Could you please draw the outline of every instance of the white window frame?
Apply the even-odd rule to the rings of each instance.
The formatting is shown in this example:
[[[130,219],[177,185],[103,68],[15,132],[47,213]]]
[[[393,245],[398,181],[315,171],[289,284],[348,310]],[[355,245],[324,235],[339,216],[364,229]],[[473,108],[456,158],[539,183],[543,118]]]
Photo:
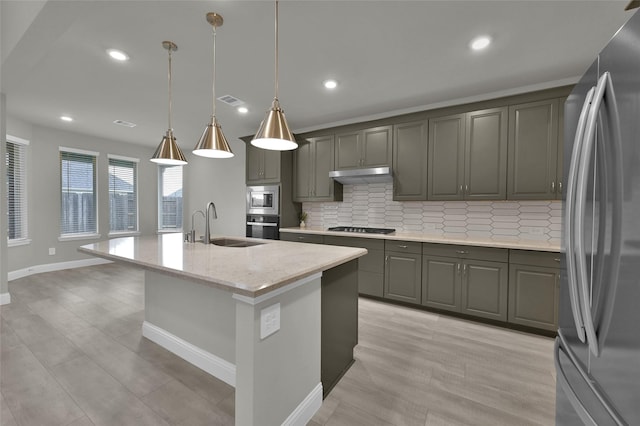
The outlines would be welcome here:
[[[109,231],[108,235],[111,236],[140,235],[139,210],[138,172],[138,165],[140,161],[139,159],[112,154],[107,154],[108,162],[108,177],[111,164],[110,160],[118,160],[137,164],[134,170],[134,185],[136,208],[136,226],[135,230],[117,231],[112,230],[111,219],[109,225]],[[109,218],[111,218],[111,187],[109,187]]]
[[[57,240],[61,241],[80,240],[101,238],[98,232],[99,226],[99,194],[98,189],[99,185],[98,181],[99,177],[97,170],[98,161],[100,153],[98,152],[60,146],[58,151],[63,152],[91,156],[95,157],[94,178],[95,185],[93,189],[96,209],[95,214],[96,219],[95,224],[96,229],[95,232],[91,232],[71,233],[63,234],[61,225],[62,217],[62,177],[60,177],[60,218],[59,222],[60,230],[60,235]],[[61,167],[60,159],[59,157],[59,164]],[[60,173],[62,173],[62,169],[60,169]]]
[[[182,232],[184,219],[182,210],[180,213],[180,224],[174,228],[169,227],[165,227],[163,221],[163,186],[162,173],[164,169],[175,167],[180,167],[181,177],[181,190],[184,190],[184,174],[182,170],[182,166],[176,166],[158,165],[158,201],[157,205],[158,209],[157,226],[157,233],[165,233]],[[183,209],[183,203],[182,201],[180,208]],[[184,200],[184,197],[181,198]]]
[[[30,244],[28,221],[28,188],[27,167],[28,169],[27,149],[31,141],[7,134],[5,144],[11,143],[15,146],[19,147],[20,153],[20,169],[13,175],[18,177],[20,188],[20,198],[19,202],[20,206],[20,227],[22,231],[21,236],[17,238],[10,238],[7,232],[7,246],[11,247]],[[7,221],[9,221],[9,215],[11,211],[9,204],[9,192],[7,189]],[[9,231],[9,226],[7,222],[8,227],[6,231]]]

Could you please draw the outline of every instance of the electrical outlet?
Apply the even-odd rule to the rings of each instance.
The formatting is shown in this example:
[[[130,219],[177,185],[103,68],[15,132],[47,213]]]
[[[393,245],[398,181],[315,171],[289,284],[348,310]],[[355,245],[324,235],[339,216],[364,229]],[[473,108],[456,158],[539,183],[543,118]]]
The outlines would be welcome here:
[[[264,339],[274,333],[280,329],[280,302],[275,304],[261,310],[260,319],[261,317],[260,326],[260,338]]]
[[[50,255],[54,255],[56,254],[56,250],[55,247],[52,247],[48,249],[48,254]]]

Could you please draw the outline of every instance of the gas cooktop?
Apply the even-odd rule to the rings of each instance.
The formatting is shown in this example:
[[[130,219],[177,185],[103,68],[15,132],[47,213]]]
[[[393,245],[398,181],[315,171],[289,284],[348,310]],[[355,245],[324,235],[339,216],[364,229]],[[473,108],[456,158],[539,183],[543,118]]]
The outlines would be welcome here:
[[[334,227],[328,228],[328,231],[352,232],[359,233],[368,233],[383,234],[387,234],[395,232],[395,229],[389,228],[379,228],[359,227],[343,226]]]

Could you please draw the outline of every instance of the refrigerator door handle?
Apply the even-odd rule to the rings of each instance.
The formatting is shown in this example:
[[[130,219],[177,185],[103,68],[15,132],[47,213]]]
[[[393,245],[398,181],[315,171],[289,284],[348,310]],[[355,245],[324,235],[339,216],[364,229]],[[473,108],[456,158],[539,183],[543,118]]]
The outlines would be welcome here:
[[[579,160],[583,143],[586,120],[595,90],[593,86],[587,93],[579,118],[573,147],[567,183],[565,211],[565,224],[573,223],[575,216],[575,189],[578,172],[580,167]],[[578,293],[577,275],[575,257],[575,247],[574,230],[572,226],[565,226],[566,258],[566,262],[570,299],[572,312],[578,336],[581,342],[585,342],[585,335],[581,309]]]
[[[560,362],[560,352],[563,352],[588,386],[592,393],[598,400],[617,426],[628,426],[624,420],[608,401],[608,400],[599,389],[595,381],[584,370],[579,363],[576,356],[567,343],[561,329],[560,329],[554,343],[554,362],[557,374],[557,380],[576,411],[582,420],[586,425],[590,425],[599,426],[597,424],[584,405],[579,399],[573,387],[572,387]]]

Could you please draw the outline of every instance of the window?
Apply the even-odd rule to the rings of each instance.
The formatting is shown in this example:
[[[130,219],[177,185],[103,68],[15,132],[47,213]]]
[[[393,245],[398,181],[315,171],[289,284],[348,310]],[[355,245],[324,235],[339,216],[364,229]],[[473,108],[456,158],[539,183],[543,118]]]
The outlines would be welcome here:
[[[71,236],[81,234],[97,234],[97,203],[96,180],[96,165],[97,153],[64,148],[60,148],[61,188],[61,236]]]
[[[158,225],[159,230],[180,230],[182,226],[182,166],[159,166],[159,187],[158,210],[159,214]]]
[[[108,177],[109,191],[110,221],[110,232],[114,233],[123,232],[138,232],[138,226],[137,176],[137,159],[130,159],[109,155]]]
[[[5,168],[6,172],[8,224],[8,240],[10,244],[26,241],[28,237],[27,216],[26,158],[26,150],[29,142],[22,139],[7,135],[6,145]]]

